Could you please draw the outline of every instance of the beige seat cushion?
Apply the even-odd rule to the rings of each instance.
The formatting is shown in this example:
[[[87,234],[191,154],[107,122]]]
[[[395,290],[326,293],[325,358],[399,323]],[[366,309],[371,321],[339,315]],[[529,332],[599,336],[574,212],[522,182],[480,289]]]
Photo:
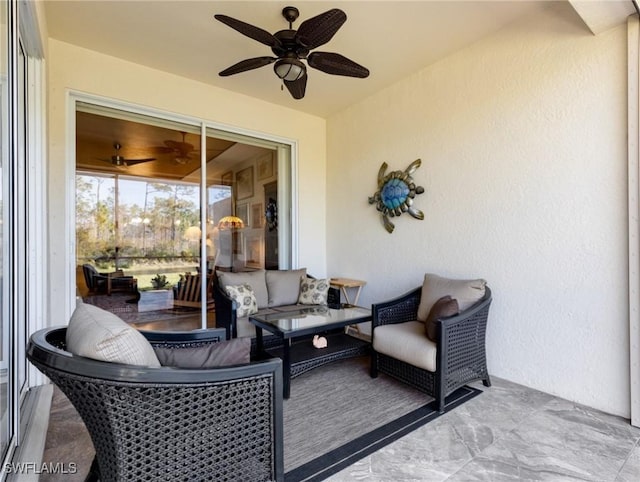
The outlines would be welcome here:
[[[251,337],[255,337],[256,333],[255,325],[249,322],[248,315],[244,317],[238,317],[236,320],[237,336],[238,338]]]
[[[227,272],[217,271],[218,280],[223,290],[228,286],[248,284],[250,285],[254,293],[257,303],[258,310],[259,309],[268,307],[268,295],[264,269],[255,271],[247,272]]]
[[[266,271],[266,282],[268,294],[268,306],[272,307],[284,305],[292,305],[297,303],[299,298],[301,278],[306,277],[306,268],[294,270],[272,270]]]
[[[460,312],[469,308],[483,298],[485,291],[486,282],[484,279],[466,280],[448,279],[429,273],[425,275],[417,315],[418,320],[425,321],[435,302],[444,296],[448,295],[457,300]]]
[[[420,321],[410,321],[408,322],[379,326],[374,329],[373,343],[373,347],[376,351],[420,368],[433,372],[436,370],[436,362],[437,348],[435,343],[427,338],[425,332],[425,324]]]
[[[82,303],[77,305],[69,323],[66,334],[67,350],[73,354],[102,361],[153,367],[159,367],[160,365],[151,345],[145,337],[137,330],[115,315],[93,305]]]

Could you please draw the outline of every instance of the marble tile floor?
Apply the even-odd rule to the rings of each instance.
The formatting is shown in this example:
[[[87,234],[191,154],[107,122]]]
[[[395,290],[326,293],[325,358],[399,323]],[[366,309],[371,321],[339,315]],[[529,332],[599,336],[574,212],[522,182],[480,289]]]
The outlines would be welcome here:
[[[481,383],[471,384],[485,392],[472,400],[367,457],[328,479],[332,482],[351,481],[449,481],[504,481],[523,480],[640,482],[640,429],[631,426],[628,420],[592,409],[494,377],[491,388],[484,388]]]
[[[487,389],[480,384],[472,384],[485,392],[472,400],[367,457],[329,478],[330,482],[363,481],[395,482],[406,481],[504,481],[523,480],[640,482],[640,429],[630,426],[629,421],[494,377],[492,387]],[[73,409],[56,388],[44,461],[76,461],[80,469],[75,480],[83,480],[94,452],[82,424],[67,425]],[[39,479],[44,482],[58,482],[54,475]],[[67,474],[65,481],[73,482]]]

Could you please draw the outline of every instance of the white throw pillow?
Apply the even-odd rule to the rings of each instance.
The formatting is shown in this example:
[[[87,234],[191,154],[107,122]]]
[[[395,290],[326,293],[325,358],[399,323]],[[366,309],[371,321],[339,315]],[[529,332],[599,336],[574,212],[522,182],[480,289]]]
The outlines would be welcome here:
[[[236,301],[237,307],[236,311],[237,317],[244,317],[258,312],[258,308],[256,298],[252,287],[248,284],[244,284],[240,285],[234,285],[226,286],[225,289],[226,293],[235,301]]]
[[[328,279],[318,279],[302,278],[300,284],[300,294],[298,299],[298,303],[312,305],[326,305],[328,296],[329,284]]]
[[[422,321],[426,321],[429,313],[434,304],[442,297],[448,295],[457,300],[460,312],[469,308],[483,298],[485,291],[486,282],[484,279],[466,280],[448,279],[429,273],[425,275],[417,315],[418,320]]]
[[[147,339],[137,330],[115,315],[109,312],[90,304],[81,303],[77,305],[67,327],[66,338],[67,350],[73,354],[101,361],[153,367],[160,367],[159,361]]]

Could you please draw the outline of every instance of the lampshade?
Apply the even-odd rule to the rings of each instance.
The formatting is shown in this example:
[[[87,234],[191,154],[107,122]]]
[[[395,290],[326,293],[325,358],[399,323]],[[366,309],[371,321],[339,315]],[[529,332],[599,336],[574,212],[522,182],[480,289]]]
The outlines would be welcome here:
[[[285,58],[277,61],[274,66],[274,70],[277,76],[283,80],[292,81],[298,80],[300,78],[304,75],[306,71],[306,67],[303,63],[296,59],[290,58]]]
[[[184,236],[183,236],[185,240],[192,241],[198,241],[201,237],[201,231],[199,227],[197,226],[191,226],[186,229]]]
[[[222,230],[231,229],[240,229],[244,228],[244,223],[242,219],[238,217],[234,216],[224,216],[218,223],[218,228]]]

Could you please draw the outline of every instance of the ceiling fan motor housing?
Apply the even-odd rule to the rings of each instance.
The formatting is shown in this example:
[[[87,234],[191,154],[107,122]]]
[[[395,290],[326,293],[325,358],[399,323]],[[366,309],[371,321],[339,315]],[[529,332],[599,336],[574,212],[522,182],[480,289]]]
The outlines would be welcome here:
[[[285,56],[288,54],[293,54],[299,58],[306,58],[310,51],[300,43],[300,37],[296,38],[297,30],[285,29],[275,33],[274,37],[280,41],[280,45],[276,45],[272,47],[272,51],[276,56],[281,57]]]
[[[119,155],[116,155],[112,156],[112,163],[116,166],[127,166],[127,163],[124,157]]]

